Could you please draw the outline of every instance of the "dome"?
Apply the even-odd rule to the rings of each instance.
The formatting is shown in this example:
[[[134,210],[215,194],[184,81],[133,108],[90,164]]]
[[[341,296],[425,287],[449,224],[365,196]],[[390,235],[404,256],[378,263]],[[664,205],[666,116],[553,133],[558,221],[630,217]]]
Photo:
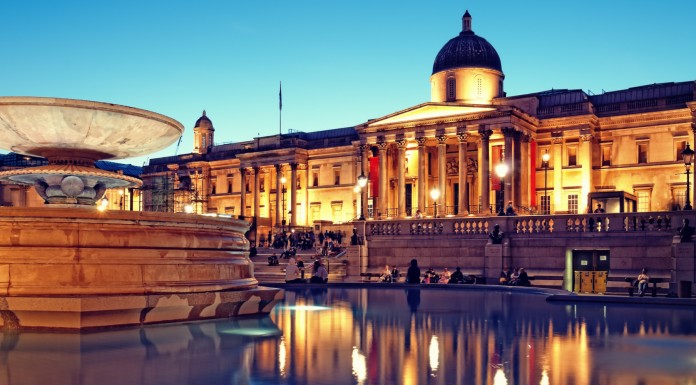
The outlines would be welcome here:
[[[500,59],[498,54],[494,47],[485,39],[475,34],[471,29],[471,17],[467,10],[463,18],[463,25],[462,32],[457,36],[448,41],[439,52],[433,64],[433,74],[446,70],[457,68],[475,67],[493,69],[502,73],[502,68]]]
[[[211,120],[206,116],[206,111],[204,110],[201,117],[197,120],[194,126],[194,128],[201,127],[212,129],[213,129],[213,124]]]

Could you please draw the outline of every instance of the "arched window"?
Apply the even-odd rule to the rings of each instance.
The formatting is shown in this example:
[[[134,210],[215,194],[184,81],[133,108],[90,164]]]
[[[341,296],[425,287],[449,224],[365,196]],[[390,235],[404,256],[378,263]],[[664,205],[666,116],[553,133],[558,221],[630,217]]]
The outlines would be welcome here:
[[[447,80],[447,101],[455,101],[456,99],[456,80],[453,76]]]

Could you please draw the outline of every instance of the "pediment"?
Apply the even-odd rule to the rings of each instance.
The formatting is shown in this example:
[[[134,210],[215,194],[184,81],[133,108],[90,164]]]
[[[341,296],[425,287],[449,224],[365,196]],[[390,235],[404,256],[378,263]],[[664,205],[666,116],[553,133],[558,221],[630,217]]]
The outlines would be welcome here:
[[[425,103],[420,105],[388,115],[384,117],[370,121],[366,125],[366,127],[374,127],[404,123],[418,121],[424,121],[445,118],[453,116],[470,114],[491,111],[496,109],[494,107],[469,105],[457,105],[442,103]]]

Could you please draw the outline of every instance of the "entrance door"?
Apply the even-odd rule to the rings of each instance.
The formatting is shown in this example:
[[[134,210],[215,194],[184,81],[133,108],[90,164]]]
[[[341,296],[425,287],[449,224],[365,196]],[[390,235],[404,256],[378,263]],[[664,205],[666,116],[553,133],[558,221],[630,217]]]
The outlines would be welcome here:
[[[413,184],[412,183],[409,183],[405,184],[405,204],[406,216],[413,216],[412,203]]]
[[[459,183],[454,183],[453,187],[454,205],[454,215],[460,214],[459,213]]]

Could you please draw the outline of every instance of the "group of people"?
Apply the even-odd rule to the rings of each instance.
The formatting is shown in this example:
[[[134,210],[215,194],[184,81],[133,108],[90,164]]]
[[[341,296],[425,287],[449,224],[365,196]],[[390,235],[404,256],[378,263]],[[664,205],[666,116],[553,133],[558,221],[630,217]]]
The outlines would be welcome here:
[[[513,286],[532,286],[528,275],[524,268],[515,268],[501,271],[499,279],[499,284]]]
[[[412,259],[407,271],[405,283],[415,284],[420,283],[442,283],[455,284],[472,283],[476,282],[474,278],[463,273],[460,267],[457,267],[455,271],[451,273],[446,267],[441,274],[436,273],[431,267],[427,269],[423,276],[421,276],[421,271],[418,265],[417,259]],[[394,268],[392,271],[396,270],[398,278],[398,269]],[[392,274],[391,282],[395,282]],[[386,270],[384,276],[386,275]]]
[[[286,283],[302,283],[306,282],[305,278],[305,272],[304,263],[299,256],[296,261],[293,257],[289,259],[285,274],[285,279]],[[328,272],[321,259],[316,259],[312,265],[312,269],[311,276],[309,280],[310,283],[328,283]]]

